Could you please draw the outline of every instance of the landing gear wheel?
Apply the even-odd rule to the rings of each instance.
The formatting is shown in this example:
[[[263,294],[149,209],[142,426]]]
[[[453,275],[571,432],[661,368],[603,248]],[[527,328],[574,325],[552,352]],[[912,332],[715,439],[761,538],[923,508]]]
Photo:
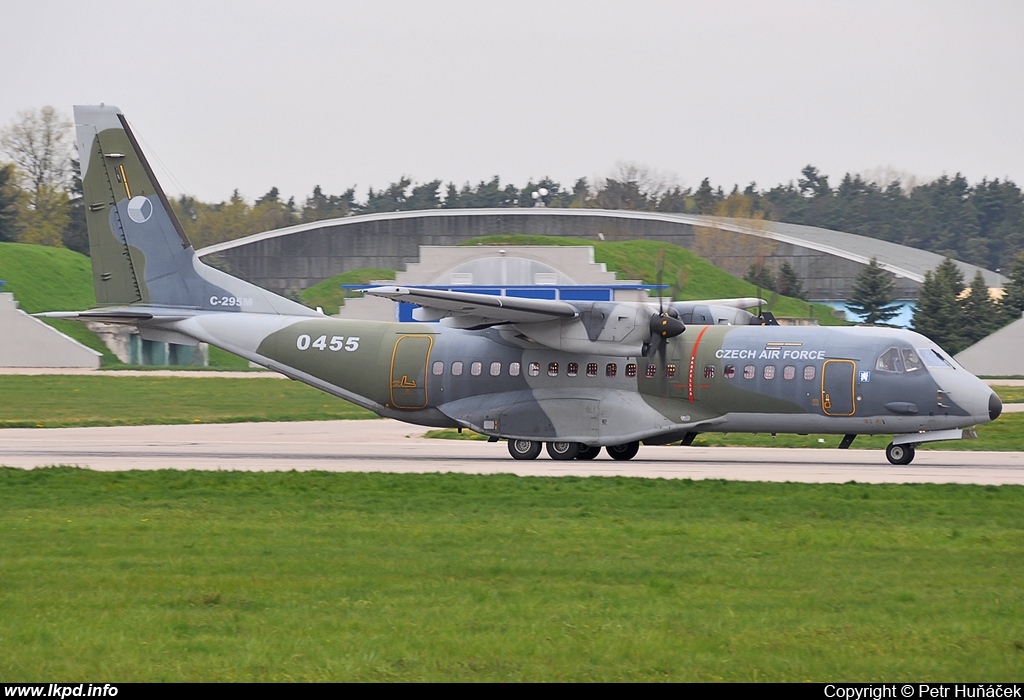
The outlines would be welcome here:
[[[580,443],[570,442],[547,442],[546,449],[551,458],[557,460],[572,460],[576,458],[579,453],[581,447]]]
[[[886,456],[889,462],[894,465],[908,465],[913,461],[916,451],[914,445],[904,444],[898,445],[891,443],[886,447]]]
[[[632,459],[638,453],[639,447],[639,442],[635,441],[619,445],[605,447],[608,453],[613,459],[623,461]]]
[[[580,449],[576,457],[579,460],[593,460],[598,456],[601,450],[601,446],[593,446],[581,445]]]
[[[537,458],[541,451],[542,446],[540,442],[527,440],[511,439],[507,441],[509,454],[515,459],[520,460],[532,460]]]

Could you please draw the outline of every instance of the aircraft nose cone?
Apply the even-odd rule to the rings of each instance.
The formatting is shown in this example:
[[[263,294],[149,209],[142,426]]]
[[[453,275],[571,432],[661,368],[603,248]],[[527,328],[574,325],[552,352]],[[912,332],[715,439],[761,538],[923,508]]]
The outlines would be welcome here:
[[[994,421],[1001,415],[1002,409],[1002,403],[998,396],[993,392],[992,392],[989,399],[989,412],[990,420]]]

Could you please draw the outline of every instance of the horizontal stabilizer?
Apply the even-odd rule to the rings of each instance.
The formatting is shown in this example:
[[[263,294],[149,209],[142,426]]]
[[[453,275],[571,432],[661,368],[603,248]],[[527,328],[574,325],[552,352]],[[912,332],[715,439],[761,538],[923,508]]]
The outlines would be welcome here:
[[[152,319],[154,315],[150,313],[131,311],[114,311],[108,312],[96,311],[94,312],[48,312],[32,314],[37,317],[55,319],[90,320],[111,323],[126,323],[131,324]]]

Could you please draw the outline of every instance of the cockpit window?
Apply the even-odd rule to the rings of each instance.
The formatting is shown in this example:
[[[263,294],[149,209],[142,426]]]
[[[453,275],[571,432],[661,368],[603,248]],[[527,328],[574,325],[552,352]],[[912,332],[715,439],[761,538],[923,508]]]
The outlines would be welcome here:
[[[917,351],[919,356],[927,367],[938,367],[955,368],[953,364],[937,350],[932,348],[918,348]]]
[[[917,354],[913,349],[906,348],[902,350],[903,359],[906,373],[912,372],[921,369],[923,365]]]
[[[892,347],[886,350],[877,360],[875,369],[879,371],[890,372],[904,372],[904,364],[899,348]]]

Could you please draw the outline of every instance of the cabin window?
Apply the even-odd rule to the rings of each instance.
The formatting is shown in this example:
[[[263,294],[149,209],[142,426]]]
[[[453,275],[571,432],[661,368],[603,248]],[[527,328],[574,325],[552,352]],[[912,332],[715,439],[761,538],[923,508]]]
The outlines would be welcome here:
[[[596,377],[598,372],[598,363],[588,363],[586,369],[586,376],[591,377]]]
[[[795,378],[796,374],[796,370],[795,366],[790,365],[784,367],[783,378],[785,380],[791,380]]]
[[[890,372],[903,372],[903,360],[899,349],[894,347],[886,350],[877,360],[875,368],[877,371]]]
[[[558,362],[549,363],[548,370],[548,376],[554,377],[558,375],[559,367]]]
[[[656,366],[653,364],[648,364],[646,368],[646,378],[654,378],[656,375]]]
[[[495,377],[500,376],[501,370],[501,363],[496,361],[491,363],[489,369],[490,375]]]
[[[482,362],[476,361],[471,364],[471,376],[477,376],[481,375],[482,371]]]
[[[529,376],[535,377],[540,374],[540,364],[537,362],[530,362],[528,370]]]
[[[432,366],[432,371],[433,375],[438,376],[443,375],[444,369],[444,363],[441,361],[435,361]]]
[[[713,379],[715,376],[715,365],[709,365],[711,364],[705,366],[703,371],[703,375],[705,379]]]
[[[617,373],[617,363],[610,363],[606,365],[606,377],[615,377]]]
[[[567,363],[567,376],[572,377],[576,377],[578,374],[578,367],[579,369],[578,363],[574,362]]]
[[[673,378],[676,376],[677,368],[675,364],[668,364],[666,368],[666,376],[669,378]]]
[[[509,376],[520,376],[521,366],[519,362],[511,362],[509,365]]]
[[[632,378],[637,376],[637,365],[634,363],[627,363],[625,371],[626,376]]]
[[[451,366],[451,372],[453,376],[460,376],[463,374],[464,364],[462,361],[454,361]]]
[[[729,379],[733,379],[736,373],[736,369],[734,365],[729,364],[724,366],[723,373],[724,378]]]
[[[803,375],[804,380],[814,380],[816,372],[815,366],[812,365],[804,366]]]
[[[776,372],[776,366],[768,364],[770,365],[765,365],[763,372],[763,378],[767,380],[774,379]]]
[[[748,380],[754,378],[756,374],[756,369],[754,365],[745,365],[743,372],[743,378]]]

